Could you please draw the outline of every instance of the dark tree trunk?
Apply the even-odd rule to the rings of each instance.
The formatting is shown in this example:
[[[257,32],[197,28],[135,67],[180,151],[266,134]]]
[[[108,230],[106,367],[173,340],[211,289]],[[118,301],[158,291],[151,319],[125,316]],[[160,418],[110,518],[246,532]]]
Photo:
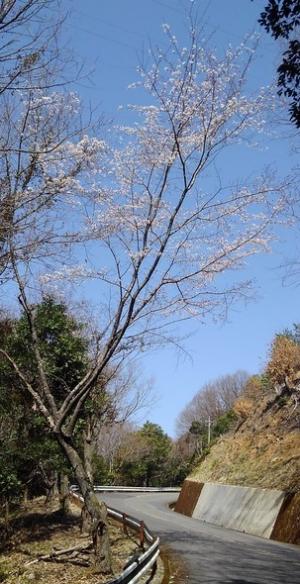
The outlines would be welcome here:
[[[28,502],[28,486],[26,485],[23,492],[23,503],[26,505]]]
[[[89,419],[86,422],[86,426],[83,435],[83,443],[84,465],[85,469],[89,480],[92,485],[93,483],[93,474],[92,461],[93,453],[92,438],[91,423]]]
[[[107,512],[106,505],[98,499],[94,491],[81,459],[76,449],[72,443],[71,439],[67,440],[59,434],[57,438],[70,463],[84,500],[85,511],[90,517],[91,527],[91,531],[94,547],[94,567],[97,572],[108,574],[112,573],[111,557],[107,518]]]
[[[59,493],[58,486],[58,477],[57,472],[53,471],[49,477],[44,476],[44,479],[46,487],[46,504],[50,503]]]

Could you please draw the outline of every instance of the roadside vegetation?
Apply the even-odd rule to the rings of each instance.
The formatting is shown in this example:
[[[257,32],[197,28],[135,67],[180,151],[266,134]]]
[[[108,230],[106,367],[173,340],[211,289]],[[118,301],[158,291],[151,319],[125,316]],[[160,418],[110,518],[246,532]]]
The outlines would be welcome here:
[[[249,377],[244,390],[234,404],[232,410],[234,417],[231,430],[212,443],[207,455],[200,458],[190,476],[202,482],[208,481],[267,488],[273,488],[291,492],[298,492],[300,483],[300,361],[299,324],[292,330],[286,330],[275,337],[272,343],[265,370],[260,374]]]
[[[70,503],[68,514],[62,513],[57,498],[47,503],[43,497],[39,497],[22,504],[13,510],[9,516],[11,533],[10,544],[1,550],[0,567],[0,581],[9,584],[28,584],[28,582],[42,582],[46,584],[53,584],[60,581],[72,584],[77,581],[86,584],[95,584],[107,581],[107,577],[102,576],[93,569],[92,554],[92,543],[90,535],[81,531],[80,524],[80,510],[74,505]],[[136,533],[129,531],[125,534],[121,526],[114,521],[110,521],[109,527],[113,554],[113,571],[116,576],[122,572],[130,557],[138,551],[138,539]]]

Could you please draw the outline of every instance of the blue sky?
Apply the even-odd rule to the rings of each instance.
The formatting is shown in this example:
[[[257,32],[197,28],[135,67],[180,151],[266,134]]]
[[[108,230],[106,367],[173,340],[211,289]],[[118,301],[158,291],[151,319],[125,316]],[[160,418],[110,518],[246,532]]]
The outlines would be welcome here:
[[[154,381],[154,391],[159,400],[147,417],[161,425],[169,434],[174,435],[176,416],[202,385],[218,376],[241,369],[254,373],[263,368],[271,340],[275,333],[300,321],[299,308],[299,287],[282,285],[282,272],[278,268],[286,256],[295,256],[297,252],[297,232],[282,232],[282,241],[277,243],[273,254],[254,258],[250,261],[245,274],[256,281],[256,300],[246,306],[236,305],[229,314],[226,322],[191,323],[181,333],[189,335],[184,344],[184,348],[189,356],[179,353],[172,347],[143,356],[141,371],[145,377],[152,377]],[[191,6],[190,0],[114,0],[105,3],[98,0],[64,0],[72,13],[66,25],[67,43],[93,72],[89,79],[82,80],[77,87],[85,102],[99,107],[108,119],[118,120],[123,114],[118,109],[118,105],[130,103],[134,98],[127,86],[136,79],[136,68],[138,61],[147,50],[150,43],[159,44],[162,40],[161,24],[169,23],[177,36],[183,41],[186,29],[185,10]],[[279,55],[279,46],[261,31],[256,19],[266,2],[257,0],[195,0],[193,4],[197,9],[200,21],[203,25],[203,36],[210,39],[211,44],[220,50],[229,44],[236,45],[250,32],[257,30],[262,36],[248,85],[252,90],[259,85],[269,83],[274,75]],[[289,172],[296,160],[290,150],[293,128],[284,124],[281,129],[285,139],[269,139],[264,150],[238,153],[233,164],[231,158],[224,158],[222,171],[225,176],[236,178],[254,173],[262,164],[266,164],[284,174]]]

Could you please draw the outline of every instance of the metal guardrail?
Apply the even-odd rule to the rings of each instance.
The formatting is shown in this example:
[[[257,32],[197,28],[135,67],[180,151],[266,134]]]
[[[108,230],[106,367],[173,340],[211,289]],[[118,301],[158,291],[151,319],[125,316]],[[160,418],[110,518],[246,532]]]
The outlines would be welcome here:
[[[150,492],[148,493],[155,492],[178,492],[182,491],[180,487],[133,487],[113,485],[94,485],[94,491],[109,492]],[[70,489],[78,489],[75,485],[70,487]]]
[[[153,568],[153,576],[156,570],[156,563],[160,552],[159,547],[160,539],[156,537],[152,533],[144,523],[144,522],[113,508],[107,507],[107,511],[109,516],[122,523],[125,534],[128,526],[139,532],[140,546],[142,552],[139,556],[132,559],[120,576],[115,579],[109,581],[107,584],[135,584],[143,576],[145,572],[151,568]],[[83,501],[83,497],[77,493],[79,487],[71,486],[70,493],[76,498],[81,501]],[[93,489],[98,492],[100,491],[109,490],[103,486],[97,486]],[[150,544],[149,548],[144,552],[144,542],[146,541]],[[115,490],[121,489],[117,487]],[[124,492],[125,488],[122,489]]]

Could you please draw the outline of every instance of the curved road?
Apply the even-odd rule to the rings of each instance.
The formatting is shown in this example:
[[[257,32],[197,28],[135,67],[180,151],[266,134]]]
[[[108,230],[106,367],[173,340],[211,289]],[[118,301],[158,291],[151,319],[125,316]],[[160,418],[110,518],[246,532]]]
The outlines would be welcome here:
[[[101,497],[107,504],[144,521],[153,532],[160,536],[162,544],[167,544],[176,554],[180,554],[185,563],[188,573],[188,582],[195,584],[300,584],[300,547],[292,545],[283,544],[252,536],[232,530],[223,529],[176,513],[169,510],[168,504],[176,499],[176,494],[168,493],[126,493],[107,493]]]

